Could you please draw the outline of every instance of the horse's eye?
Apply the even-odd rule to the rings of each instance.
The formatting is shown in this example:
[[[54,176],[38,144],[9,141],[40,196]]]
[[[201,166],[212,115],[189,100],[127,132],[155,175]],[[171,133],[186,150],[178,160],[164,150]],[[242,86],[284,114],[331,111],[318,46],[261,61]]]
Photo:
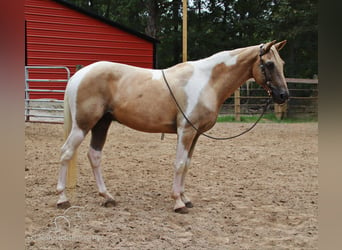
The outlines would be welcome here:
[[[274,62],[272,61],[267,61],[266,63],[266,67],[270,70],[272,70],[274,67]]]

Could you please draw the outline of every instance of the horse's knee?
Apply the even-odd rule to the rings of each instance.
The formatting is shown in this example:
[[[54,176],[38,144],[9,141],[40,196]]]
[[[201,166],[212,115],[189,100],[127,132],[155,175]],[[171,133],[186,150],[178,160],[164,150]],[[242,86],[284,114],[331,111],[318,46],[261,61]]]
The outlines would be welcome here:
[[[177,174],[181,174],[185,171],[186,167],[186,163],[183,161],[181,161],[175,164],[175,172],[176,176]]]

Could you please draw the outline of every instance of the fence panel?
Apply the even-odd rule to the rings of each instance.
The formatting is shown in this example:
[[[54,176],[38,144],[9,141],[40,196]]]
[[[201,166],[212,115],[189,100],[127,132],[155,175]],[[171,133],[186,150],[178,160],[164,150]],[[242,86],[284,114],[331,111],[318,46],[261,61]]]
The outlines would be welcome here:
[[[64,86],[70,78],[70,70],[64,66],[25,66],[25,121],[36,122],[50,122],[63,123],[63,100],[59,96],[63,96],[65,91],[63,86]],[[38,69],[40,72],[45,71],[45,75],[56,76],[59,78],[41,79],[37,73]],[[50,73],[57,70],[64,71],[57,74]]]
[[[318,79],[304,79],[290,78],[287,79],[288,83],[288,87],[291,95],[286,114],[287,117],[291,117],[299,118],[297,117],[306,118],[313,118],[317,119],[318,115]]]
[[[294,118],[317,118],[318,114],[318,79],[285,78],[290,92],[290,100],[285,105],[271,104],[267,112],[268,113],[275,113],[278,119],[281,119],[285,117]],[[234,95],[227,99],[220,110],[220,115],[231,115],[235,116],[235,120],[240,120],[240,115],[249,116],[255,115],[261,113],[264,105],[268,98],[267,94],[264,89],[255,83],[253,79],[250,79],[235,92]]]

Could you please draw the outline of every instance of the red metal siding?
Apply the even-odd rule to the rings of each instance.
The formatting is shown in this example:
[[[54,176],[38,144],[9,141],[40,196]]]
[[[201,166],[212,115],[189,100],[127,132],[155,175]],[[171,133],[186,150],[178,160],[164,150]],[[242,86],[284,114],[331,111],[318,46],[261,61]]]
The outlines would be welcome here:
[[[25,5],[27,66],[31,66],[40,65],[65,66],[69,67],[72,75],[75,71],[76,65],[81,65],[85,66],[94,62],[102,60],[124,63],[136,66],[148,68],[153,68],[154,47],[153,43],[96,19],[60,4],[51,0],[26,0]],[[56,79],[64,77],[60,72],[52,72],[47,76],[46,71],[42,72],[37,71],[31,75],[35,78],[49,78]],[[51,84],[54,89],[65,88],[65,84]],[[33,87],[40,88],[44,84],[34,83]],[[60,99],[64,97],[60,94],[54,94],[55,98]],[[42,94],[34,96],[34,98],[42,98]]]

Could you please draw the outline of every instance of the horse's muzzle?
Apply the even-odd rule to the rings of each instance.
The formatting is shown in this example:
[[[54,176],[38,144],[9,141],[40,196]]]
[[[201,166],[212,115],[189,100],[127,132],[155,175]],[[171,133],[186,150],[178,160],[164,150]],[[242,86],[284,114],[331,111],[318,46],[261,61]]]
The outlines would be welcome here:
[[[289,94],[288,90],[280,90],[272,88],[271,87],[272,93],[272,97],[274,102],[278,104],[282,104],[286,102],[289,98]]]

